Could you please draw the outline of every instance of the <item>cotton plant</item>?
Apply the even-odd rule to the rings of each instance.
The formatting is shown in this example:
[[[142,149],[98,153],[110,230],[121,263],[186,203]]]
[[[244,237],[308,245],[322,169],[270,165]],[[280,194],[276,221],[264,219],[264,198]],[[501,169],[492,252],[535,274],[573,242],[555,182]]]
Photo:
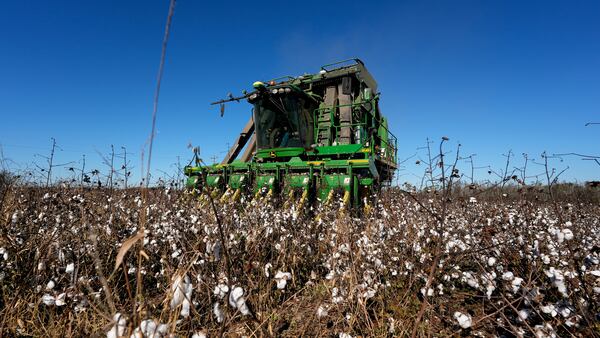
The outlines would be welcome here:
[[[285,289],[286,285],[287,285],[287,281],[292,279],[292,274],[288,272],[285,272],[279,271],[275,274],[274,278],[278,289]]]
[[[118,338],[124,336],[125,333],[127,328],[127,320],[125,316],[120,313],[116,313],[113,317],[113,325],[107,333],[106,336],[108,338]]]
[[[213,294],[217,296],[218,298],[222,299],[228,294],[229,290],[229,286],[225,284],[221,283],[217,284],[219,285],[216,285],[213,291]]]
[[[146,319],[141,322],[137,328],[135,328],[130,338],[164,338],[168,337],[169,329],[169,325],[167,324],[161,323],[153,319]]]
[[[243,288],[238,286],[234,286],[231,291],[229,295],[229,302],[230,306],[238,310],[242,315],[246,316],[251,314],[245,298],[244,296],[244,292]]]
[[[579,301],[583,289],[580,278],[585,278],[587,291],[592,298],[600,293],[600,276],[599,255],[591,250],[598,242],[599,225],[583,229],[579,215],[575,215],[577,226],[557,220],[551,207],[531,205],[527,215],[517,203],[505,203],[493,210],[483,197],[477,196],[477,203],[462,200],[464,208],[449,208],[446,228],[433,227],[420,206],[409,199],[399,198],[379,208],[379,214],[366,221],[346,215],[343,220],[326,214],[319,220],[294,218],[293,211],[279,210],[268,203],[260,204],[260,208],[244,208],[243,202],[217,206],[226,238],[221,238],[218,225],[210,208],[189,208],[179,202],[174,192],[164,192],[169,204],[165,206],[149,201],[144,204],[148,209],[140,212],[133,197],[122,197],[116,192],[111,200],[104,197],[99,202],[82,191],[80,198],[88,203],[83,210],[98,208],[102,214],[112,210],[111,215],[100,215],[98,221],[88,214],[86,228],[95,229],[101,237],[100,246],[116,253],[124,241],[139,229],[139,218],[148,211],[144,241],[141,245],[150,258],[144,260],[140,271],[152,284],[143,284],[149,303],[147,318],[158,318],[155,310],[171,309],[173,316],[185,317],[187,300],[187,314],[193,322],[197,313],[189,311],[192,306],[212,317],[205,332],[211,332],[225,323],[238,327],[250,313],[247,293],[264,289],[285,299],[292,282],[300,284],[308,292],[295,295],[299,303],[314,300],[305,298],[316,289],[326,288],[330,293],[316,300],[311,311],[314,318],[346,324],[348,320],[361,328],[361,314],[342,311],[360,304],[379,306],[384,298],[393,301],[399,286],[410,286],[409,281],[416,281],[408,297],[427,295],[432,303],[452,303],[457,293],[468,300],[473,295],[479,302],[467,302],[456,318],[453,309],[447,314],[431,314],[445,317],[442,322],[453,331],[477,327],[472,335],[485,335],[492,322],[515,330],[529,332],[528,324],[540,337],[564,334],[565,327],[574,332],[586,325],[581,311],[590,305]],[[12,211],[5,217],[13,229],[25,222],[37,226],[39,238],[56,238],[56,243],[40,249],[32,266],[37,285],[34,289],[38,306],[56,313],[69,313],[87,308],[80,298],[102,303],[105,297],[89,253],[91,249],[86,241],[76,245],[66,243],[64,234],[83,222],[79,213],[66,208],[57,215],[52,206],[55,200],[53,193],[46,199],[47,209],[31,206],[32,210],[24,213]],[[118,335],[120,328],[161,336],[160,323],[151,319],[142,326],[135,327],[123,317],[112,321],[108,326]],[[497,302],[499,307],[507,305],[503,297],[511,301],[522,299],[506,320],[499,315],[480,318],[477,306]],[[433,281],[427,284],[428,273],[436,253],[431,251],[437,240],[441,240],[439,265]],[[188,319],[172,322],[174,335],[200,333],[197,327],[187,328]],[[9,255],[6,261],[0,253],[0,267],[5,273],[18,252],[12,245],[1,243]],[[135,276],[139,268],[131,257],[132,250],[126,260],[124,268]],[[396,335],[406,322],[398,320],[392,325],[389,318],[381,318],[384,326],[395,327]],[[73,283],[78,286],[89,285],[92,289],[81,288],[84,296],[71,296]],[[233,267],[224,280],[226,250]],[[177,278],[169,274],[184,265],[188,273]],[[350,333],[347,328],[336,326],[326,334]],[[70,194],[64,198],[72,205],[80,205]],[[262,312],[265,305],[259,294],[257,308]],[[570,254],[582,255],[574,267]],[[25,237],[11,229],[10,238]],[[192,282],[200,292],[187,293],[188,287],[193,291]],[[166,299],[163,307],[151,302]],[[580,205],[573,204],[574,213],[579,212]],[[310,258],[310,266],[306,266],[303,258]],[[102,264],[108,259],[101,254]],[[437,208],[437,199],[430,202]],[[108,279],[111,287],[115,279]]]
[[[453,316],[458,324],[461,328],[466,329],[470,328],[472,325],[472,317],[468,314],[466,314],[456,311]]]
[[[183,317],[188,317],[190,310],[190,302],[192,298],[193,287],[190,279],[188,275],[184,274],[183,276],[178,274],[175,277],[171,287],[171,296],[170,307],[172,310],[180,306],[181,306],[181,310],[180,315]]]
[[[45,305],[50,306],[55,306],[60,307],[65,305],[66,303],[66,293],[62,293],[56,296],[47,293],[43,295],[41,300]]]

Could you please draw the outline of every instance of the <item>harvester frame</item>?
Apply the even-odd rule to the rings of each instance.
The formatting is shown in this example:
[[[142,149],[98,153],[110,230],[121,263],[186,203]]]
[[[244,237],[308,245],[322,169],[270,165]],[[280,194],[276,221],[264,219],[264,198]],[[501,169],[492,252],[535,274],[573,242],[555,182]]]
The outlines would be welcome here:
[[[193,165],[186,166],[184,171],[188,178],[187,186],[193,189],[205,187],[214,192],[222,194],[221,200],[234,199],[252,192],[256,197],[280,194],[288,196],[288,200],[297,199],[299,205],[315,199],[330,204],[337,192],[341,193],[343,205],[360,206],[372,192],[376,191],[383,185],[390,184],[397,167],[397,138],[389,131],[387,119],[381,114],[376,82],[360,59],[349,59],[323,66],[318,73],[292,77],[288,76],[264,82],[256,81],[253,86],[255,90],[240,97],[231,97],[212,103],[220,105],[223,113],[223,103],[245,99],[254,105],[253,114],[222,162],[218,164],[202,165],[197,157]],[[244,146],[245,152],[237,159]]]

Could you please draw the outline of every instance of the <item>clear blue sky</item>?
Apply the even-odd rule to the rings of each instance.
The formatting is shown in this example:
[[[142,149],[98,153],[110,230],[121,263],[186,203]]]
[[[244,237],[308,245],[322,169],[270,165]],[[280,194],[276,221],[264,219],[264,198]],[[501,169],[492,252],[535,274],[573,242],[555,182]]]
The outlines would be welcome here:
[[[399,157],[409,157],[429,138],[450,137],[450,145],[462,142],[464,154],[477,153],[476,165],[502,166],[503,154],[512,148],[516,162],[523,151],[537,158],[544,149],[550,153],[576,152],[600,155],[600,125],[584,127],[585,122],[600,122],[600,1],[389,1],[377,5],[363,1],[284,1],[232,2],[179,0],[176,6],[159,107],[153,167],[168,171],[179,155],[184,163],[191,158],[188,143],[199,145],[206,160],[215,155],[222,157],[227,143],[233,141],[251,113],[248,103],[228,105],[224,119],[210,103],[230,92],[239,93],[256,80],[318,71],[321,64],[350,57],[361,57],[377,80],[382,94],[381,106],[399,140]],[[58,161],[78,160],[86,153],[91,166],[102,169],[96,150],[107,153],[111,144],[128,147],[139,178],[140,152],[150,131],[152,98],[169,1],[24,1],[5,1],[0,12],[0,140],[5,156],[23,165],[34,160],[34,153],[47,153],[53,136],[64,150],[58,153]],[[571,166],[564,178],[577,181],[600,178],[600,165],[572,158],[556,165],[560,168]],[[409,164],[402,179],[415,180],[409,173],[420,174],[421,169]]]

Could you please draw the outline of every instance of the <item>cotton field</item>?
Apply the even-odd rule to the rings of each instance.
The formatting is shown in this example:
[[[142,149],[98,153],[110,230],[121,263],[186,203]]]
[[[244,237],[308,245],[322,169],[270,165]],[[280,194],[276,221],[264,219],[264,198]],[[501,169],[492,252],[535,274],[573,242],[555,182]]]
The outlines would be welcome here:
[[[14,188],[6,193],[1,207],[0,262],[2,333],[7,336],[205,337],[224,336],[412,336],[555,337],[600,335],[600,205],[575,200],[555,201],[525,194],[492,199],[474,196],[448,198],[434,193],[407,193],[394,188],[383,191],[367,215],[339,210],[336,205],[301,210],[287,209],[277,200],[242,201],[224,204],[204,198],[169,189],[130,190]]]

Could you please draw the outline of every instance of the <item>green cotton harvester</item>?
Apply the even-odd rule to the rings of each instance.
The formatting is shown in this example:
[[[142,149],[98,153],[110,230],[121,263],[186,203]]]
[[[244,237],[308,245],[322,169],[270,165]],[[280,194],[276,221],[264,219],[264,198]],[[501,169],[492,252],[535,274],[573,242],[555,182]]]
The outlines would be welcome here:
[[[246,99],[253,107],[253,114],[226,156],[220,164],[204,165],[196,155],[194,165],[185,166],[188,188],[195,191],[205,190],[222,202],[252,195],[256,198],[265,198],[279,195],[288,203],[293,201],[298,207],[317,201],[327,204],[337,198],[346,206],[368,205],[369,198],[383,186],[390,184],[396,169],[397,139],[389,130],[387,120],[380,111],[377,84],[360,59],[351,59],[323,66],[318,73],[292,77],[285,77],[263,82],[254,82],[252,92],[243,92],[244,96],[228,98],[214,103],[220,105],[223,114],[224,103]]]

